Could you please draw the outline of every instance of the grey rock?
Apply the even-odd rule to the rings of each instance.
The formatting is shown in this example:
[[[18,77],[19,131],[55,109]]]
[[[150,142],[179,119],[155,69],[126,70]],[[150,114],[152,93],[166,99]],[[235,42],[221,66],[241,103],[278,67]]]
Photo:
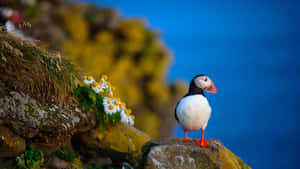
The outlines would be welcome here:
[[[229,150],[218,140],[208,139],[209,146],[205,148],[201,147],[193,141],[194,142],[184,142],[182,138],[167,138],[163,139],[150,141],[143,146],[143,157],[140,162],[140,167],[148,169],[250,169],[250,167],[243,163],[243,162],[240,158],[236,156]]]
[[[3,98],[0,98],[0,117],[5,123],[7,125],[12,128],[15,133],[23,137],[30,138],[40,135],[71,135],[75,131],[76,127],[80,120],[79,118],[67,110],[56,105],[51,105],[39,103],[38,101],[27,95],[22,93],[16,92],[9,92],[11,93]]]

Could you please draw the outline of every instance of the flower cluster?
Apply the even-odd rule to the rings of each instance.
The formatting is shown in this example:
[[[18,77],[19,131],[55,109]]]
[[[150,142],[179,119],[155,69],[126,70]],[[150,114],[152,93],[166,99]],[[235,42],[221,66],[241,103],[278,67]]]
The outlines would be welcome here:
[[[126,104],[119,99],[121,98],[118,98],[114,97],[114,92],[116,88],[113,86],[111,84],[108,80],[108,77],[105,75],[103,75],[98,83],[92,76],[86,76],[84,77],[84,81],[85,85],[89,87],[98,95],[102,96],[102,104],[104,112],[106,116],[111,116],[118,115],[122,118],[119,119],[125,124],[132,125],[134,125],[134,121],[135,117],[130,113],[132,113],[131,109],[126,108]]]

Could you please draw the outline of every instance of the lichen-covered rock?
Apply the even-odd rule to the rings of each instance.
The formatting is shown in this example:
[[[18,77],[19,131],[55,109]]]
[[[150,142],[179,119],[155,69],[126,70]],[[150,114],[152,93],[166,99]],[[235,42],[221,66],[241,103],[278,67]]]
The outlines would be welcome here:
[[[55,105],[49,105],[40,103],[36,100],[25,94],[17,92],[11,91],[9,95],[4,97],[5,98],[0,98],[0,119],[3,119],[5,123],[13,129],[15,133],[21,136],[28,138],[32,138],[38,135],[40,136],[45,135],[53,135],[57,136],[62,135],[66,136],[71,134],[75,129],[76,124],[78,123],[80,119],[72,114],[68,111],[62,108]]]
[[[144,144],[151,139],[150,138],[150,137],[146,134],[135,128],[131,126],[123,124],[118,124],[120,125],[116,127],[112,127],[105,130],[104,133],[99,132],[99,130],[96,130],[95,134],[101,143],[114,150],[122,152],[127,152],[131,153],[135,156],[139,156],[141,153],[141,149]]]
[[[26,147],[25,140],[22,138],[13,133],[10,129],[4,126],[0,126],[0,157],[13,157],[19,154],[24,151],[25,151]]]
[[[122,124],[115,127],[111,127],[107,129],[102,133],[97,129],[92,130],[92,131],[79,134],[72,136],[72,144],[75,150],[79,151],[83,155],[91,158],[87,160],[95,158],[103,157],[110,158],[110,161],[120,163],[118,162],[129,161],[135,163],[141,154],[141,148],[146,142],[150,140],[150,137],[144,133],[138,130],[133,127]]]
[[[250,169],[240,158],[236,156],[229,150],[218,140],[208,139],[209,146],[207,148],[203,148],[198,145],[194,142],[184,142],[182,138],[169,138],[165,139],[150,141],[143,146],[143,157],[140,162],[140,167],[148,169]]]

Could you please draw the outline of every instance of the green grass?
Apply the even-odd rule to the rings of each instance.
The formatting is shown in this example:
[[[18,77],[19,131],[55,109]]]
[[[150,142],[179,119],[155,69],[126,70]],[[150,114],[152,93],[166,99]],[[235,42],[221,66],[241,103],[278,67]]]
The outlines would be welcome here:
[[[5,92],[13,90],[19,90],[28,94],[41,101],[55,103],[63,103],[67,102],[69,97],[73,97],[71,94],[79,81],[80,75],[79,71],[76,68],[70,61],[61,57],[59,53],[46,51],[39,47],[33,42],[22,41],[22,40],[13,36],[6,32],[0,30],[0,74],[1,72],[0,82],[5,88],[1,89],[0,94],[5,94]]]

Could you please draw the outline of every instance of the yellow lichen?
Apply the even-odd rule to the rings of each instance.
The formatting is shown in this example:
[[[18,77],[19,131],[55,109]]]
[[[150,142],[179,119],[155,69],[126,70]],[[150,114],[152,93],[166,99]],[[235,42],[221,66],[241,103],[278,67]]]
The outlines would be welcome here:
[[[239,157],[235,156],[231,151],[224,147],[225,148],[219,148],[217,152],[213,154],[210,158],[216,163],[220,163],[222,164],[221,169],[252,169],[246,165],[241,166],[241,164],[244,164]],[[242,167],[244,168],[241,168]]]
[[[146,135],[146,134],[130,126],[122,124],[118,125],[120,126],[115,127],[111,127],[106,130],[102,134],[99,130],[95,130],[94,133],[96,135],[100,142],[109,147],[117,151],[124,152],[132,153],[135,157],[141,155],[141,149],[144,144],[151,139],[150,138],[150,137]]]

